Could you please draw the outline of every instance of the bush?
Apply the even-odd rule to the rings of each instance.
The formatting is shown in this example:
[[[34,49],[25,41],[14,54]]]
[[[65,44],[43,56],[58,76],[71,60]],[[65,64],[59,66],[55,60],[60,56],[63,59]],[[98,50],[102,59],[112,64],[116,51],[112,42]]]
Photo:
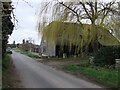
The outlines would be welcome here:
[[[95,60],[94,61],[95,65],[99,66],[103,66],[110,65],[110,66],[115,64],[115,59],[120,58],[120,46],[108,46],[106,47],[101,47],[98,51],[95,56]]]

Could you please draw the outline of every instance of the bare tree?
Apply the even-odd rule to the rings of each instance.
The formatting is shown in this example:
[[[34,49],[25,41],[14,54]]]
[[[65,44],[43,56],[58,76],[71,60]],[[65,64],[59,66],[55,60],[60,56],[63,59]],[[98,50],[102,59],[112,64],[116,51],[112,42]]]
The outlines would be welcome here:
[[[108,27],[107,28],[112,31],[111,32],[120,42],[120,2],[116,3],[118,4],[117,9],[118,7],[118,12],[108,18],[108,20],[106,20],[106,24]]]
[[[116,1],[106,2],[100,2],[96,0],[93,2],[89,1],[83,2],[80,1],[82,0],[77,0],[73,2],[67,2],[56,0],[53,2],[47,2],[43,4],[43,8],[41,9],[40,16],[41,17],[38,22],[38,28],[40,32],[41,30],[44,38],[45,36],[48,42],[51,37],[53,39],[57,38],[55,34],[59,34],[57,33],[60,31],[48,31],[44,30],[47,24],[53,21],[70,22],[74,22],[79,24],[81,29],[78,31],[80,31],[79,33],[84,30],[89,38],[83,38],[87,36],[86,35],[82,35],[81,42],[78,40],[78,41],[80,45],[81,51],[82,53],[83,41],[85,44],[87,49],[92,42],[92,47],[96,47],[98,46],[94,46],[98,43],[98,39],[101,35],[98,33],[101,31],[97,29],[103,29],[107,28],[106,21],[110,17],[116,13],[118,13],[118,10]],[[87,21],[88,20],[90,24],[90,26],[89,27],[84,25],[83,21]],[[72,30],[71,32],[67,32],[71,35],[73,34]],[[74,42],[74,40],[71,40],[71,44],[75,43]],[[54,27],[58,26],[56,25],[58,24],[54,24]],[[65,38],[64,35],[63,35],[63,39]],[[44,36],[44,33],[48,33],[46,34]],[[74,35],[77,37],[80,37],[76,35]],[[70,37],[68,38],[72,38],[74,37]],[[50,34],[51,32],[51,35],[47,35]],[[65,33],[61,33],[63,34],[64,34]],[[53,32],[54,34],[52,34]]]

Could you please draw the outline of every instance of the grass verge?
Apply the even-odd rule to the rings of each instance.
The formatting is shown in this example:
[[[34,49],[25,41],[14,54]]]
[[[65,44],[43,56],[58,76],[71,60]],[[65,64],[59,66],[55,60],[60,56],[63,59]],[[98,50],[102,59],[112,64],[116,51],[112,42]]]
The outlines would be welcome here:
[[[11,63],[11,59],[9,55],[7,53],[6,55],[2,62],[2,88],[11,88],[13,84],[11,79],[10,76],[10,71]]]
[[[36,54],[29,52],[24,52],[16,48],[12,49],[16,52],[18,52],[25,55],[29,56],[29,57],[37,59],[41,57],[40,56]]]
[[[14,48],[12,49],[16,52],[20,52],[22,51],[16,48]]]
[[[22,87],[21,82],[19,75],[20,74],[18,74],[12,59],[10,55],[8,54],[6,54],[6,55],[2,62],[2,86],[3,90],[6,89],[14,88],[18,88]]]
[[[60,57],[62,58],[52,57],[48,57],[50,58],[42,58],[45,62],[54,61],[72,61],[76,60],[81,61],[87,63],[89,63],[89,57],[82,57],[84,58],[80,57],[68,57],[64,58]]]
[[[118,78],[118,71],[114,69],[109,69],[97,67],[93,66],[95,67],[86,67],[78,65],[72,64],[70,65],[66,65],[65,64],[64,69],[69,71],[73,73],[79,75],[77,74],[82,74],[89,78],[90,78],[96,81],[101,83],[102,84],[113,88],[117,88],[118,86],[118,81],[119,83]]]
[[[28,56],[32,58],[36,58],[34,59],[40,58],[40,56],[29,52],[22,52],[20,53]]]

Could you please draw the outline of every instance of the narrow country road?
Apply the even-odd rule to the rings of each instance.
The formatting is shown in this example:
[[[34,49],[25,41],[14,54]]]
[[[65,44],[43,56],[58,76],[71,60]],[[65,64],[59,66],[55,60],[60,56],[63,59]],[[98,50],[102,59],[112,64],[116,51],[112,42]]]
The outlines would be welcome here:
[[[68,74],[61,71],[56,70],[53,68],[49,66],[45,65],[41,63],[39,63],[31,58],[21,54],[14,52],[13,51],[12,58],[17,70],[20,75],[21,81],[24,88],[102,88],[99,86],[94,84],[81,79],[80,79]]]

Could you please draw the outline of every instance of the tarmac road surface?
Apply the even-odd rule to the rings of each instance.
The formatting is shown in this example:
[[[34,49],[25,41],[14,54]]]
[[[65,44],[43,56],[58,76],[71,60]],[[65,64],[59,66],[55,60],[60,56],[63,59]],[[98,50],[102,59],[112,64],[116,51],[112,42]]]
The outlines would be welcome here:
[[[86,81],[82,79],[75,77],[64,72],[57,70],[56,69],[38,62],[27,56],[23,55],[19,53],[13,52],[13,54],[11,56],[16,67],[16,71],[17,70],[19,74],[21,79],[22,85],[25,88],[102,88],[102,87],[95,84],[91,82]]]

